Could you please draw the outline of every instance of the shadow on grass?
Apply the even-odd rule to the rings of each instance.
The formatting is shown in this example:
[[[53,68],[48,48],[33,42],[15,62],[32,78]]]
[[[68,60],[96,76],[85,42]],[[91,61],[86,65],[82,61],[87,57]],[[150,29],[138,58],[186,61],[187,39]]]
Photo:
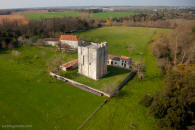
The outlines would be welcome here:
[[[118,75],[126,73],[129,73],[131,71],[124,69],[121,68],[110,66],[107,67],[108,74],[104,76],[106,77],[103,78],[106,78]]]
[[[127,97],[129,95],[129,91],[127,94],[127,91],[120,91],[116,97],[114,98],[120,98],[121,99],[123,97]]]
[[[107,78],[118,75],[126,73],[129,73],[131,71],[124,69],[121,68],[110,66],[107,67],[108,71],[108,74],[103,77],[103,78]],[[68,72],[64,72],[66,73],[62,72],[61,74],[66,77],[72,79],[77,78],[83,76],[81,77],[85,77],[85,76],[82,75],[78,73],[78,69],[74,69],[76,70],[72,70]],[[86,77],[87,78],[88,79],[94,81],[91,79]]]
[[[8,52],[7,53],[8,49],[0,49],[0,54],[7,54]]]

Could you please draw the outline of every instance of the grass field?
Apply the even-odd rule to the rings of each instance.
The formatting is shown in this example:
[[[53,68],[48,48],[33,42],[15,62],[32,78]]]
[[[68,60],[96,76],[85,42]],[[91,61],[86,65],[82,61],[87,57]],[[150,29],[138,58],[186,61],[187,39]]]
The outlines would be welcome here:
[[[105,98],[88,93],[51,78],[47,72],[47,62],[58,57],[63,57],[65,62],[77,57],[77,54],[68,54],[64,55],[55,52],[55,49],[50,47],[40,47],[26,46],[18,49],[20,56],[14,56],[11,51],[0,51],[0,102],[0,125],[10,124],[15,125],[21,124],[26,125],[32,125],[33,129],[39,130],[58,129],[76,129],[96,108]],[[153,130],[157,129],[153,118],[147,114],[147,109],[137,103],[144,97],[145,94],[154,94],[154,92],[161,89],[162,79],[162,71],[157,67],[155,59],[151,53],[150,48],[151,42],[158,32],[170,32],[166,29],[145,28],[123,27],[108,27],[106,28],[101,28],[78,34],[82,38],[93,41],[109,41],[109,54],[131,56],[134,61],[137,60],[143,62],[146,66],[146,78],[143,80],[139,80],[135,78],[125,86],[123,90],[119,94],[119,96],[114,98],[107,104],[88,122],[84,128],[92,130],[96,129],[101,130],[108,130],[130,129],[129,125],[132,123],[136,125],[138,130]],[[110,73],[105,78],[98,81],[94,81],[84,77],[76,75],[76,70],[65,75],[69,77],[100,89],[105,85],[114,85],[122,80],[128,72],[126,71],[109,67]],[[138,55],[141,51],[145,55]]]
[[[70,79],[72,79],[79,82],[87,85],[100,90],[108,90],[104,88],[107,87],[111,88],[109,89],[117,87],[130,72],[130,71],[122,69],[109,66],[108,67],[108,73],[105,77],[98,80],[94,80],[86,77],[82,75],[78,74],[78,69],[72,71],[66,72],[61,72],[61,74],[59,74]]]
[[[147,109],[139,104],[139,102],[146,94],[153,95],[157,91],[161,89],[163,76],[161,70],[157,66],[156,61],[150,50],[151,41],[154,39],[155,35],[161,32],[167,33],[170,30],[164,29],[133,27],[110,27],[106,28],[102,28],[94,30],[89,31],[84,33],[81,33],[80,36],[87,39],[90,37],[91,41],[95,40],[96,41],[109,41],[109,54],[121,56],[121,55],[128,56],[132,57],[134,61],[140,61],[146,65],[146,78],[143,80],[139,80],[136,78],[128,83],[121,92],[119,96],[114,98],[99,111],[87,124],[84,128],[89,129],[95,128],[107,130],[117,130],[121,129],[123,130],[132,129],[130,126],[131,123],[135,124],[138,130],[153,130],[157,129],[155,124],[155,120],[147,113]],[[144,53],[144,55],[138,55],[138,53]]]
[[[44,13],[34,13],[24,14],[22,15],[29,19],[33,19],[36,20],[46,18],[52,18],[56,17],[54,18],[65,17],[71,17],[69,16],[73,17],[80,16],[80,13],[78,12],[71,11],[68,11],[64,12],[60,12]],[[100,19],[116,18],[118,18],[127,16],[131,16],[136,14],[138,13],[128,12],[102,12],[98,13],[95,13],[89,16],[93,17],[91,18]]]
[[[95,13],[93,14],[93,18],[100,19],[116,18],[118,18],[128,16],[132,16],[136,14],[137,14],[139,13],[129,12],[102,12],[100,13]]]
[[[26,14],[22,15],[29,19],[34,19],[35,20],[47,18],[54,18],[69,17],[74,17],[79,16],[79,12],[68,11],[66,12],[57,12],[53,13],[55,12],[50,13],[52,12],[48,13],[38,13]]]
[[[18,49],[20,56],[12,56],[10,51],[2,52],[0,55],[0,115],[0,130],[3,125],[11,124],[12,125],[32,125],[32,130],[44,130],[65,129],[75,129],[89,116],[104,99],[103,97],[99,97],[95,95],[85,92],[66,84],[56,80],[50,77],[47,72],[46,62],[50,60],[56,56],[62,56],[54,51],[55,49],[46,47],[42,48],[28,46]],[[73,55],[69,55],[65,57],[65,60],[69,60],[76,57]]]

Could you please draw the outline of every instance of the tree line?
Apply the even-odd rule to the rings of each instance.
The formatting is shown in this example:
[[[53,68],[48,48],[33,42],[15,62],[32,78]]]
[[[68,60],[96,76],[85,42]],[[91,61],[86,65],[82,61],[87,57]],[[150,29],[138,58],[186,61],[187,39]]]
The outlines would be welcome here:
[[[178,24],[174,19],[180,19],[178,18],[187,19],[194,19],[195,17],[193,14],[180,14],[180,15],[169,13],[156,12],[156,13],[149,14],[145,13],[140,13],[132,16],[128,16],[119,18],[113,18],[107,19],[104,23],[106,24],[104,25],[115,26],[122,26],[120,25],[129,26],[149,27],[162,28],[176,28]]]
[[[148,27],[169,28],[174,28],[178,26],[176,22],[174,21],[169,20],[169,16],[173,14],[166,14],[161,12],[157,12],[152,14],[147,14],[141,13],[131,16],[123,17],[119,18],[99,19],[93,19],[92,14],[93,13],[83,13],[83,11],[79,17],[72,17],[56,18],[52,18],[37,20],[31,20],[26,24],[20,24],[19,21],[14,21],[10,22],[9,20],[4,19],[1,25],[0,26],[0,48],[10,48],[15,47],[20,45],[18,38],[22,36],[23,37],[25,38],[38,37],[42,38],[47,37],[56,37],[60,35],[61,34],[72,32],[72,30],[77,31],[82,31],[86,30],[103,26],[139,26]]]
[[[183,21],[183,23],[181,24],[175,29],[170,33],[168,35],[166,34],[160,34],[156,39],[153,44],[153,53],[158,59],[158,63],[161,68],[166,71],[166,70],[170,70],[173,66],[175,66],[179,64],[187,64],[185,65],[194,64],[195,62],[195,20],[188,22]]]
[[[65,33],[71,32],[72,30],[77,31],[82,31],[94,28],[100,27],[102,25],[98,23],[93,19],[85,19],[69,17],[65,17],[63,18],[55,18],[36,20],[28,20],[30,21],[26,24],[22,24],[24,25],[19,24],[18,21],[14,21],[12,22],[4,20],[2,24],[0,26],[0,48],[10,48],[19,46],[20,44],[18,40],[18,38],[22,36],[23,37],[28,39],[35,36],[39,38],[50,37],[55,37]]]

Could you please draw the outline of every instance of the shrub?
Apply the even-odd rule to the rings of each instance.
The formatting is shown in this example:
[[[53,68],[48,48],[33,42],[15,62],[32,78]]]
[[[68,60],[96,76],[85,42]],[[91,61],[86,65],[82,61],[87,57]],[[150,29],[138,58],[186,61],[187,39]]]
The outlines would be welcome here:
[[[152,104],[153,98],[153,97],[149,95],[145,95],[144,98],[138,103],[146,107],[148,107]]]
[[[177,67],[171,71],[168,72],[166,76],[166,80],[165,81],[166,85],[161,92],[157,93],[151,106],[150,107],[150,112],[157,120],[158,125],[162,128],[169,129],[184,129],[188,126],[192,125],[193,120],[195,120],[195,116],[194,115],[195,111],[194,107],[195,101],[195,75],[194,70],[192,67],[188,68],[190,66],[183,66],[182,71],[180,68],[182,67]]]

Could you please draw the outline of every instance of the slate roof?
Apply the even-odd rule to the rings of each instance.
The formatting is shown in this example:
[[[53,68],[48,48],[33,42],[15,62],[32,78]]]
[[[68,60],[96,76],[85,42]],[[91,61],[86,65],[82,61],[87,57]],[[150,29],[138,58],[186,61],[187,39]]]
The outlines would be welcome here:
[[[119,61],[122,60],[131,60],[131,58],[130,57],[122,56],[121,57],[119,56],[108,55],[108,59],[113,60]]]
[[[108,59],[119,61],[120,61],[120,57],[118,56],[108,55]]]

